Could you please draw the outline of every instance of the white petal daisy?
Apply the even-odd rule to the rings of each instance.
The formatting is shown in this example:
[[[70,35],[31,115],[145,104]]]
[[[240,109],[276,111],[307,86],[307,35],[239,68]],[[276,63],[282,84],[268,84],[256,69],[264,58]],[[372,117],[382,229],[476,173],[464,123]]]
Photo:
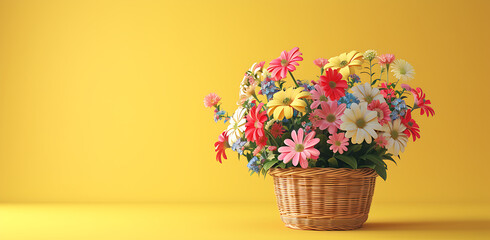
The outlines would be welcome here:
[[[396,120],[387,124],[383,125],[383,136],[387,139],[388,143],[387,145],[388,153],[391,153],[395,155],[399,155],[399,151],[404,152],[404,150],[408,141],[408,139],[407,135],[402,132],[407,128],[402,124],[400,119],[396,119]]]
[[[232,146],[242,135],[245,130],[245,125],[246,121],[245,117],[247,110],[248,109],[239,106],[229,121],[230,124],[227,129],[228,141],[229,145]]]
[[[362,102],[367,102],[368,104],[375,100],[379,100],[380,104],[386,102],[384,98],[381,94],[378,88],[375,88],[371,87],[370,83],[367,83],[363,84],[357,85],[352,88],[353,94],[355,96]]]
[[[343,116],[340,119],[344,122],[340,125],[340,129],[346,131],[345,137],[350,138],[353,143],[361,143],[365,140],[368,144],[372,142],[372,138],[377,138],[378,136],[375,130],[381,130],[382,128],[377,119],[377,112],[368,110],[367,107],[367,102],[362,102],[359,104],[353,103],[350,109],[346,109]]]
[[[415,72],[413,67],[406,61],[401,59],[396,59],[398,60],[395,60],[391,67],[392,67],[391,70],[396,78],[400,80],[409,80],[414,78]]]

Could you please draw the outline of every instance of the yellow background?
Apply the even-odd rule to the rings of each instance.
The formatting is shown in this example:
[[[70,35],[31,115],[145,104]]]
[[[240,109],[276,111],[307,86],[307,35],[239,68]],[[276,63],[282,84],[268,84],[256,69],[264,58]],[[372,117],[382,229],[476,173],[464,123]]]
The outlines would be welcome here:
[[[254,62],[271,60],[279,56],[280,52],[298,46],[305,57],[295,74],[300,79],[315,79],[319,69],[311,62],[316,58],[335,56],[345,51],[375,49],[380,53],[390,53],[407,60],[416,68],[416,78],[410,84],[424,89],[436,112],[435,117],[415,116],[421,127],[421,140],[410,142],[397,167],[390,163],[387,183],[378,178],[374,202],[490,203],[488,185],[490,179],[488,106],[489,72],[489,3],[482,1],[334,1],[4,1],[0,5],[0,202],[274,202],[271,178],[249,177],[245,160],[238,161],[234,152],[226,150],[230,158],[222,164],[216,163],[213,144],[226,125],[213,123],[211,110],[203,108],[202,98],[211,91],[223,97],[223,107],[233,113],[238,95],[238,86],[244,73]]]

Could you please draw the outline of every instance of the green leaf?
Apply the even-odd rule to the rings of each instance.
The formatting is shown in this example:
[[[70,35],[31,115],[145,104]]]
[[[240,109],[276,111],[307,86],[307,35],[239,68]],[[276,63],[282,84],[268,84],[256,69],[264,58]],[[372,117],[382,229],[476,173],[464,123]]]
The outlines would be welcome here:
[[[365,164],[363,165],[359,165],[358,167],[359,169],[364,168],[369,168],[374,169],[376,165],[374,164]]]
[[[396,161],[389,155],[383,155],[383,159],[389,160],[393,162],[397,165]]]
[[[275,164],[279,161],[276,159],[275,160],[269,161],[265,163],[264,162],[263,168],[266,172]]]
[[[339,167],[338,164],[337,159],[336,161],[335,157],[333,157],[327,160],[329,164],[330,167],[338,168]]]
[[[357,162],[355,158],[351,156],[342,155],[338,155],[335,157],[349,165],[351,168],[356,169],[357,169]]]
[[[376,165],[374,169],[381,178],[386,181],[387,177],[387,175],[386,168],[385,167],[381,167],[377,165]]]
[[[286,164],[284,162],[280,162],[278,165],[278,167],[282,168],[282,169],[286,168]]]
[[[380,156],[375,155],[371,154],[368,154],[361,157],[362,159],[363,157],[368,160],[372,162],[377,166],[385,168],[386,167],[386,163],[384,163]]]
[[[362,149],[362,145],[360,144],[355,144],[351,146],[348,150],[348,152],[357,152],[361,150]]]

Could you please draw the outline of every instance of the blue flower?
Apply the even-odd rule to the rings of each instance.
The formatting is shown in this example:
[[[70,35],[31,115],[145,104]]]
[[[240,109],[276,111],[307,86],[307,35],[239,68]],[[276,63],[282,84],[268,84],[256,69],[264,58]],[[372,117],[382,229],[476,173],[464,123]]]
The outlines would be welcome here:
[[[219,122],[218,121],[223,119],[224,117],[224,123],[226,123],[229,119],[229,117],[226,117],[226,111],[222,110],[220,111],[216,111],[215,109],[214,120],[215,122]]]
[[[395,120],[401,117],[399,116],[404,116],[406,112],[407,108],[407,106],[404,100],[399,98],[397,98],[391,102],[393,109],[390,115],[391,119],[394,120]]]
[[[356,103],[359,104],[360,102],[353,94],[346,92],[345,96],[340,98],[338,101],[338,104],[342,104],[342,103],[346,104],[346,107],[349,108],[350,108],[352,103]]]
[[[280,90],[279,89],[275,84],[276,83],[268,78],[261,82],[261,94],[266,95],[266,96],[268,100],[272,99],[273,95]]]
[[[258,165],[259,159],[256,157],[254,157],[248,162],[247,166],[250,170],[254,172],[259,173],[259,169],[260,170]]]
[[[395,110],[399,111],[406,110],[407,108],[405,101],[402,99],[398,98],[393,101],[392,100],[392,104]]]
[[[360,83],[361,81],[360,82],[360,77],[358,75],[354,74],[353,74],[349,76],[353,81],[353,83]]]
[[[305,81],[299,80],[297,80],[297,82],[299,86],[304,88],[305,91],[309,91],[308,92],[313,90],[314,89],[315,89],[313,85],[310,85],[308,81],[304,80]]]
[[[243,153],[243,148],[242,150],[243,146],[248,142],[246,141],[241,140],[243,139],[239,139],[231,146],[232,150],[240,154],[241,156]]]

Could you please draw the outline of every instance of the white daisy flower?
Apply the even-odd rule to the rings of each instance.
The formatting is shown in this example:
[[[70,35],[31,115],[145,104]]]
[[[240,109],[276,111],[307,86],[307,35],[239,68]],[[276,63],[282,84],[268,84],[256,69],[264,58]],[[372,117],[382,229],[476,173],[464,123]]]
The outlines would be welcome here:
[[[396,120],[387,124],[383,125],[383,136],[386,138],[388,142],[386,146],[388,150],[388,153],[391,153],[395,155],[399,155],[399,151],[404,152],[404,150],[407,144],[408,140],[408,136],[404,133],[402,132],[407,128],[401,123],[401,119],[396,119]]]
[[[350,138],[353,143],[357,143],[359,144],[366,140],[367,144],[372,142],[372,138],[377,138],[378,136],[375,130],[381,130],[382,128],[378,121],[376,111],[371,111],[367,109],[367,102],[362,102],[359,104],[353,103],[350,109],[345,109],[344,114],[340,119],[344,122],[340,125],[340,129],[346,131],[345,137]]]
[[[407,61],[400,59],[396,59],[398,60],[395,60],[391,67],[391,70],[396,78],[400,80],[409,80],[414,78],[415,72],[413,66],[411,66]]]
[[[229,145],[232,146],[242,135],[245,130],[245,125],[246,121],[245,116],[247,111],[248,110],[242,107],[238,107],[237,109],[229,121],[230,124],[227,129],[228,141]]]
[[[368,104],[375,100],[379,100],[380,104],[386,102],[383,96],[380,92],[378,88],[375,88],[371,87],[370,83],[364,83],[366,84],[357,85],[352,88],[353,94],[355,96],[362,102],[367,102]]]

